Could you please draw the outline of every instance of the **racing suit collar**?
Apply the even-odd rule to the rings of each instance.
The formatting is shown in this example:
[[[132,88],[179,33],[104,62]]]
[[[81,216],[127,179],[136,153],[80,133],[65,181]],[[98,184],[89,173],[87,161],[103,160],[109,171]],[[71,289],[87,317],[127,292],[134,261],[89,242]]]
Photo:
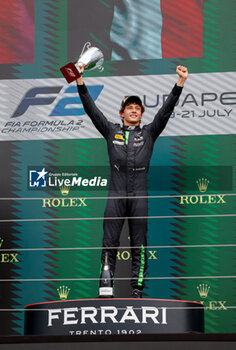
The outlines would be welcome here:
[[[126,131],[131,131],[136,130],[134,131],[139,130],[141,129],[139,125],[137,126],[127,126],[123,125],[123,129]]]

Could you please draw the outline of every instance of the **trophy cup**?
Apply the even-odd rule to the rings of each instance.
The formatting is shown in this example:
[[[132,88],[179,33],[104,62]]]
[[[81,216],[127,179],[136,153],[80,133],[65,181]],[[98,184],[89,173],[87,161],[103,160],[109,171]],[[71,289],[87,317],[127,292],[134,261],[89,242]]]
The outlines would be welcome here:
[[[68,83],[70,83],[80,77],[82,74],[80,67],[80,65],[84,67],[84,70],[90,71],[95,69],[98,68],[101,72],[104,68],[102,66],[104,59],[103,54],[100,49],[99,49],[95,47],[91,47],[91,43],[87,42],[84,46],[82,51],[77,62],[71,62],[64,66],[60,68],[61,71]]]

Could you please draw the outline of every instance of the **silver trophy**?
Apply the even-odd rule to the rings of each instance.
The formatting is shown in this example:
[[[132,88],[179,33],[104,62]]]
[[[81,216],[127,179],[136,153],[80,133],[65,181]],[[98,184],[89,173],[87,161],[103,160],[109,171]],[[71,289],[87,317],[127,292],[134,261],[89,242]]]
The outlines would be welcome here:
[[[91,47],[91,43],[87,42],[84,46],[82,51],[77,62],[71,62],[61,68],[60,69],[62,73],[67,81],[69,83],[75,80],[81,76],[82,72],[80,66],[83,66],[85,71],[89,71],[93,70],[97,68],[101,71],[105,68],[102,67],[104,60],[103,54],[100,49],[99,49],[95,47]]]

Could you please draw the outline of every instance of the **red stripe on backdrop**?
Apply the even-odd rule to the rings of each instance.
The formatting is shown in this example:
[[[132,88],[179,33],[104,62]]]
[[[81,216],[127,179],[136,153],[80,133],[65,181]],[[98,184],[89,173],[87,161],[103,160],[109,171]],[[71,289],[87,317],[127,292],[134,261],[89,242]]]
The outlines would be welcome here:
[[[0,0],[0,64],[8,64],[25,63],[29,63],[34,61],[34,0]]]
[[[203,53],[203,0],[161,0],[161,8],[163,21],[162,32],[162,58],[168,58],[193,57],[201,57]]]

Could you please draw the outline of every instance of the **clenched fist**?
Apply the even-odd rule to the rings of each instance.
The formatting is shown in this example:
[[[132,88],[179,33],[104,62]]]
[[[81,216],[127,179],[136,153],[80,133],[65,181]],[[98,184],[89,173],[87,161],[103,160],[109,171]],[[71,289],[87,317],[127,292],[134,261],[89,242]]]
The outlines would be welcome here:
[[[180,65],[178,67],[177,65],[176,71],[179,77],[177,84],[179,86],[183,86],[185,82],[188,77],[188,71],[187,67]]]

